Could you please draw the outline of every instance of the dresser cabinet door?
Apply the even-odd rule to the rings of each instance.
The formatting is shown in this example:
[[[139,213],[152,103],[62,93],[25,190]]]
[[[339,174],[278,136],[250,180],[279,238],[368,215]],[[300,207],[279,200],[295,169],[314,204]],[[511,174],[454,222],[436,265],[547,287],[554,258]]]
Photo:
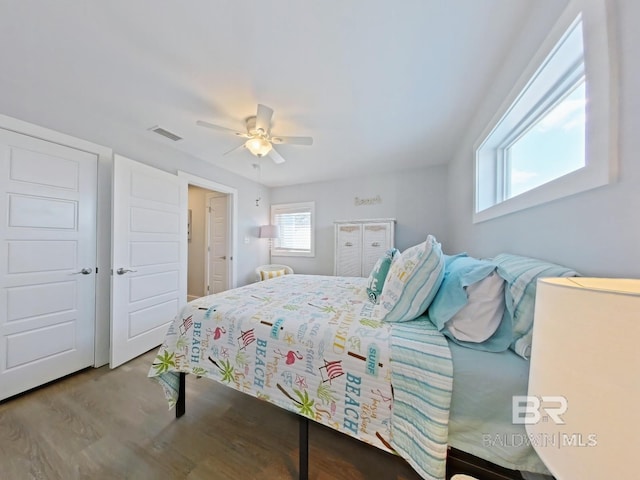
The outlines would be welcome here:
[[[368,277],[377,261],[387,249],[392,248],[391,229],[389,223],[379,223],[377,224],[365,224],[363,231],[362,264],[361,276]]]
[[[361,276],[362,240],[362,225],[354,224],[344,224],[336,226],[336,275],[343,276]]]
[[[394,246],[394,220],[376,221],[356,220],[352,222],[335,222],[335,262],[334,271],[337,276],[351,276],[368,277],[377,261],[383,254],[387,250]]]

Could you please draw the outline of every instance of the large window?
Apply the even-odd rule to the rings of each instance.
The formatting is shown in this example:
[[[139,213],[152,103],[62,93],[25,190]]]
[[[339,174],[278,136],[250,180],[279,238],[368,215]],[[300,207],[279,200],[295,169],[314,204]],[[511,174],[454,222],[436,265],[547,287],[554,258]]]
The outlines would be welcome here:
[[[272,256],[314,256],[314,234],[315,206],[314,202],[304,202],[302,203],[271,205],[271,221],[273,225],[277,225],[279,229],[279,237],[272,242]]]
[[[583,77],[576,85],[572,85],[556,104],[507,148],[505,160],[507,173],[506,178],[505,198],[511,198],[579,169],[585,166],[585,83]]]
[[[605,4],[600,0],[573,0],[562,16],[497,115],[497,119],[488,126],[475,148],[476,161],[474,222],[481,221],[569,195],[608,183],[614,174],[615,148],[615,123],[614,119],[615,101],[610,84],[609,44],[607,38]]]

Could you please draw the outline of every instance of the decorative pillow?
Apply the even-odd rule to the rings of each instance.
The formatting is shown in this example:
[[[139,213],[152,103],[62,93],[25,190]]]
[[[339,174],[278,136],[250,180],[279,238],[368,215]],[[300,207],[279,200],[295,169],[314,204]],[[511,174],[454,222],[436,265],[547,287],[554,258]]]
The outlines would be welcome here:
[[[481,260],[462,254],[454,256],[445,256],[445,274],[442,284],[429,308],[429,318],[436,327],[456,343],[479,350],[496,352],[508,349],[512,339],[510,323],[506,322],[500,329],[504,311],[504,280],[495,273],[496,265],[486,260]]]
[[[433,236],[429,235],[424,242],[395,255],[386,278],[379,301],[372,313],[372,317],[389,322],[399,322],[412,320],[424,313],[434,297],[442,281],[444,274],[444,260],[440,245]]]
[[[278,269],[276,270],[260,270],[260,272],[261,280],[265,280],[285,275],[287,270],[283,269]]]
[[[384,253],[378,260],[372,270],[368,278],[367,287],[368,298],[374,303],[378,303],[378,299],[382,291],[385,281],[387,275],[393,259],[395,255],[399,252],[396,248],[391,248]]]
[[[505,292],[505,317],[511,321],[513,326],[513,339],[510,348],[525,359],[529,358],[531,348],[532,332],[534,316],[534,307],[537,279],[548,277],[563,277],[580,276],[580,274],[569,268],[536,259],[505,253],[495,257],[493,261],[497,266],[497,272],[506,281]]]

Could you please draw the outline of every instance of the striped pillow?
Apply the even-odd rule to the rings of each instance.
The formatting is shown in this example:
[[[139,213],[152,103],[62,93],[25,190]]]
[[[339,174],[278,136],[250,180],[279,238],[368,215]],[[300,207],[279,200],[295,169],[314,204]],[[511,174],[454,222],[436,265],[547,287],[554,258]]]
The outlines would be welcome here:
[[[261,276],[261,280],[265,280],[285,275],[286,272],[285,269],[279,269],[277,270],[261,270],[260,273]]]
[[[374,307],[373,317],[389,322],[399,322],[412,320],[424,313],[436,294],[444,276],[444,260],[440,245],[433,236],[429,235],[426,241],[395,255],[386,278],[380,297],[379,304]]]
[[[536,285],[538,278],[553,277],[565,277],[580,276],[577,272],[569,268],[532,258],[505,253],[497,256],[492,260],[497,266],[497,272],[505,281],[505,320],[510,321],[513,327],[513,338],[510,348],[525,359],[529,358],[531,349]]]

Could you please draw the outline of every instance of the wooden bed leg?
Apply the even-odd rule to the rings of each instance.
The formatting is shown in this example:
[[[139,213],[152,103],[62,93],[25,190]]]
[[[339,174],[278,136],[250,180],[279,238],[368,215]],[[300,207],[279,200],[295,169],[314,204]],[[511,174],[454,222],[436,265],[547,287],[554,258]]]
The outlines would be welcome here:
[[[299,480],[308,480],[308,462],[309,446],[308,442],[309,422],[308,418],[300,415],[299,420]]]
[[[179,376],[179,383],[178,398],[176,404],[176,410],[175,415],[177,419],[184,415],[186,409],[185,396],[186,398],[185,385],[186,373],[180,371]]]

